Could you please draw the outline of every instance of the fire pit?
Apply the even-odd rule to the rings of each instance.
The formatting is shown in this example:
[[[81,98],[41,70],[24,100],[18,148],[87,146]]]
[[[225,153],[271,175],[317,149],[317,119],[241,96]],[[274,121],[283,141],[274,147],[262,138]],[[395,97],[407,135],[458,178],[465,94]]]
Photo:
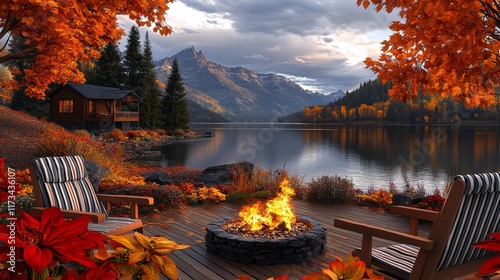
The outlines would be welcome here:
[[[297,217],[297,220],[311,227],[306,233],[294,236],[281,237],[273,239],[261,237],[257,238],[251,237],[242,237],[238,235],[232,234],[222,229],[222,226],[231,219],[221,219],[210,223],[206,228],[207,232],[205,239],[208,251],[218,254],[230,260],[246,263],[265,264],[273,264],[294,263],[306,261],[326,251],[326,229],[315,220],[305,217]]]
[[[211,222],[206,228],[207,232],[205,239],[208,251],[218,254],[228,259],[240,262],[260,264],[272,264],[295,263],[309,260],[322,253],[326,250],[326,229],[313,219],[304,216],[296,217],[291,206],[291,199],[295,193],[286,180],[281,183],[281,190],[275,198],[264,203],[259,202],[249,206],[244,206],[239,214],[240,218],[228,219],[222,219]]]

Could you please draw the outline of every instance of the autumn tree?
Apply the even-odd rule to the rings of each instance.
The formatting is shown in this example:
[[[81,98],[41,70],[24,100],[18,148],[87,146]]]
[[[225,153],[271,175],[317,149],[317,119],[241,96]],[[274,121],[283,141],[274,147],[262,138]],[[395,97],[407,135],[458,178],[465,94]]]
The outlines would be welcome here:
[[[494,3],[499,1],[458,0],[450,1],[441,0],[431,1],[371,0],[358,0],[357,4],[362,5],[366,8],[372,5],[380,12],[383,8],[388,12],[397,12],[402,19],[401,21],[393,21],[389,28],[394,32],[389,39],[382,42],[382,55],[376,60],[368,57],[365,61],[366,65],[374,71],[383,82],[392,81],[393,85],[389,93],[392,98],[404,101],[416,99],[420,89],[425,94],[449,96],[470,106],[481,106],[496,103],[495,88],[500,85],[500,71],[498,55],[500,50],[500,42],[495,35],[498,29],[500,21],[487,11],[481,2]]]
[[[183,129],[189,129],[189,123],[190,123],[188,111],[188,104],[185,91],[185,88],[182,82],[182,78],[179,69],[177,59],[174,59],[171,72],[169,76],[167,85],[165,89],[165,94],[163,100],[162,108],[164,117],[164,128],[168,130]]]
[[[6,88],[0,88],[0,104],[4,102],[7,103],[11,101],[12,97],[12,91]],[[0,83],[3,82],[8,82],[12,80],[12,76],[10,71],[8,67],[3,67],[1,68],[0,69]]]
[[[18,88],[25,87],[25,92],[29,97],[45,98],[45,92],[51,83],[64,84],[69,81],[84,82],[84,74],[78,70],[78,62],[87,62],[99,57],[100,51],[105,44],[115,42],[123,35],[123,30],[117,26],[117,15],[127,15],[140,26],[154,26],[153,31],[165,35],[171,34],[171,29],[166,22],[166,12],[173,0],[119,0],[111,1],[89,0],[74,1],[52,0],[16,0],[14,1],[0,1],[0,57],[0,64],[12,61],[26,60],[30,57],[31,62],[22,72],[22,79],[8,86]],[[26,38],[26,49],[16,52],[4,52],[13,36],[21,36]]]

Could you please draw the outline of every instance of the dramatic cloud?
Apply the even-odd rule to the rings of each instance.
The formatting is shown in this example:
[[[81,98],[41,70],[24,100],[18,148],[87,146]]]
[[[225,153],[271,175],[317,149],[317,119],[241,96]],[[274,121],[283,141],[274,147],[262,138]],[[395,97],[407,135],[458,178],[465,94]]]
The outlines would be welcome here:
[[[184,49],[194,46],[197,51],[202,50],[206,58],[226,66],[242,66],[261,73],[274,73],[283,75],[295,81],[305,88],[323,93],[327,93],[341,89],[345,91],[355,89],[360,83],[376,77],[370,71],[364,68],[363,60],[367,57],[378,57],[381,41],[389,37],[388,25],[396,17],[383,13],[379,13],[356,6],[355,0],[321,0],[315,1],[293,0],[255,0],[251,1],[237,0],[180,0],[171,5],[167,18],[174,31],[172,35],[165,37],[150,33],[155,59],[171,56]],[[128,32],[131,25],[129,20],[121,18],[120,25]],[[127,45],[125,37],[121,46]],[[141,33],[145,32],[146,28],[141,28]]]

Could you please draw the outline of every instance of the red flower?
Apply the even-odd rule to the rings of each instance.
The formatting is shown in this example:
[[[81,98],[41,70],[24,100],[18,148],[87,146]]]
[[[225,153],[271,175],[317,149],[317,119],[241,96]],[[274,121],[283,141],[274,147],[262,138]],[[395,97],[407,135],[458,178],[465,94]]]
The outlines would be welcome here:
[[[86,271],[79,275],[76,271],[70,270],[62,277],[62,280],[114,280],[119,278],[119,275],[116,274],[111,271],[106,270],[96,266],[89,268]]]
[[[500,254],[489,259],[482,264],[479,269],[477,276],[481,276],[492,273],[497,272],[500,268]],[[500,232],[489,234],[493,239],[486,240],[472,245],[476,247],[496,251],[500,252]]]
[[[36,219],[28,214],[21,211],[20,216],[15,222],[15,228],[10,225],[1,225],[0,230],[0,240],[9,245],[0,247],[0,261],[6,261],[8,257],[7,254],[10,250],[10,246],[16,247],[16,257],[22,256],[27,264],[36,272],[39,273],[53,261],[66,262],[76,262],[88,267],[96,266],[94,260],[87,256],[87,250],[99,247],[104,248],[103,240],[107,237],[99,233],[88,231],[87,226],[91,219],[87,216],[82,216],[70,221],[64,220],[60,208],[51,207],[43,211],[40,218]],[[10,237],[14,232],[14,240]]]

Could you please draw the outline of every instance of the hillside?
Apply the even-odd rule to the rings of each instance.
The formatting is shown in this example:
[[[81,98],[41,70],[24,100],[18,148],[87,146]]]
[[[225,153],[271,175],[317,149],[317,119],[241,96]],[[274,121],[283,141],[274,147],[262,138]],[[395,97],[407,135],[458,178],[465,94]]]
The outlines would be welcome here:
[[[198,104],[220,114],[229,120],[268,120],[302,110],[305,106],[323,105],[334,101],[343,96],[343,92],[339,91],[328,95],[324,95],[308,91],[289,79],[280,75],[258,73],[242,67],[227,67],[211,61],[207,60],[202,51],[196,51],[194,47],[183,50],[172,57],[165,58],[157,62],[156,72],[158,77],[163,83],[167,82],[173,60],[177,58],[184,84],[186,88],[188,98]]]
[[[6,164],[12,168],[17,169],[25,169],[31,161],[37,156],[37,144],[36,139],[39,139],[44,130],[48,129],[50,127],[55,127],[55,125],[45,121],[37,119],[24,113],[12,110],[4,106],[0,106],[0,137],[1,141],[0,150],[0,158],[6,158]]]

